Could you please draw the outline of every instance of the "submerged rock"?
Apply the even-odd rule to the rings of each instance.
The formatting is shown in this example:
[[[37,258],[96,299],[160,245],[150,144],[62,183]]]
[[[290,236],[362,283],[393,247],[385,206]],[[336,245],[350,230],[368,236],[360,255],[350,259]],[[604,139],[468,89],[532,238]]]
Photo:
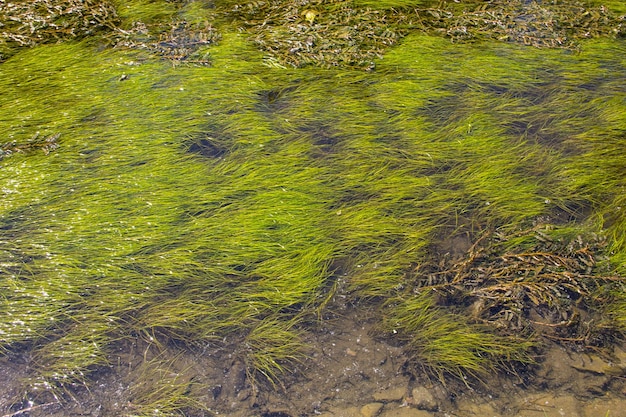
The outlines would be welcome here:
[[[375,401],[387,402],[400,401],[402,400],[406,393],[406,388],[402,387],[392,387],[380,392],[374,393],[373,397]]]
[[[361,408],[360,413],[362,417],[374,417],[378,416],[384,405],[383,403],[378,402],[374,402],[365,405]]]
[[[432,393],[426,387],[420,386],[412,389],[412,397],[406,400],[410,405],[416,408],[424,410],[435,411],[439,408],[436,400]]]

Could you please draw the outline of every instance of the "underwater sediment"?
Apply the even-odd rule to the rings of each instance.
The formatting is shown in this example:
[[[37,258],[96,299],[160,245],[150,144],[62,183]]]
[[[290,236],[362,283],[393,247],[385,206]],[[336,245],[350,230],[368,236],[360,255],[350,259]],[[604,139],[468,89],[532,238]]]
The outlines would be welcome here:
[[[0,68],[0,185],[0,351],[6,361],[27,357],[23,382],[6,412],[18,412],[27,400],[39,404],[68,401],[89,383],[92,375],[115,367],[115,353],[132,341],[141,340],[148,352],[130,383],[134,401],[114,412],[129,415],[166,415],[207,409],[219,395],[202,388],[212,381],[164,379],[170,359],[155,353],[173,349],[227,352],[240,364],[244,382],[256,390],[280,388],[283,379],[307,358],[306,333],[346,304],[367,310],[377,322],[376,335],[400,344],[408,358],[406,373],[426,371],[440,379],[480,380],[486,373],[532,365],[544,345],[558,343],[570,349],[608,349],[623,337],[626,319],[622,276],[626,270],[625,164],[623,152],[626,130],[625,51],[619,7],[570,6],[592,23],[586,40],[563,14],[535,3],[522,22],[535,22],[523,38],[520,27],[506,27],[507,38],[493,40],[483,22],[497,11],[472,3],[436,7],[425,2],[373,2],[312,1],[284,8],[284,2],[67,2],[54,21],[24,3],[3,3],[3,17],[18,12],[33,18],[22,26],[5,19]],[[570,36],[558,46],[543,35],[539,17],[573,27],[554,36]],[[477,36],[463,40],[451,27],[473,27]],[[525,42],[530,34],[544,41]]]

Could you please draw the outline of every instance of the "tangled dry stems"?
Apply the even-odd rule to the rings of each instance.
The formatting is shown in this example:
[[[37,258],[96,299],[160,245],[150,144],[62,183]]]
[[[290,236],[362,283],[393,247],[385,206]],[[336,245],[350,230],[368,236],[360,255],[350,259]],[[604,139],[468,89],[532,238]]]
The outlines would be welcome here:
[[[0,10],[0,41],[13,42],[21,46],[33,46],[37,44],[86,36],[104,30],[113,30],[119,22],[115,8],[110,2],[101,0],[16,0],[9,2],[3,1]]]
[[[605,317],[606,322],[593,328],[584,319],[601,311],[607,295],[598,293],[598,289],[625,285],[623,278],[612,274],[603,274],[598,262],[606,248],[606,239],[595,234],[583,235],[576,232],[554,237],[554,226],[540,225],[514,234],[486,233],[477,241],[463,259],[455,261],[445,258],[438,264],[423,264],[417,270],[416,292],[431,291],[437,295],[440,304],[451,306],[465,305],[469,317],[475,322],[488,325],[508,334],[537,334],[559,341],[576,342],[581,346],[598,346],[606,342],[607,335],[599,337],[600,328],[610,326],[610,317]]]
[[[18,143],[15,141],[0,144],[0,160],[7,156],[9,156],[14,153],[26,153],[38,150],[40,150],[46,155],[53,151],[59,147],[58,140],[61,134],[57,133],[45,136],[40,135],[38,131],[31,139],[23,143]]]
[[[541,47],[577,50],[581,39],[602,36],[624,36],[624,16],[617,17],[605,7],[587,7],[576,1],[556,4],[529,2],[523,0],[482,2],[469,0],[459,3],[442,1],[430,7],[426,1],[401,2],[398,6],[346,0],[273,0],[248,2],[218,1],[208,20],[226,18],[245,28],[259,48],[265,52],[267,65],[299,67],[305,66],[374,68],[374,62],[408,33],[417,31],[445,36],[455,42],[463,42],[490,39]],[[186,63],[204,65],[210,64],[209,55],[198,51],[220,40],[220,36],[214,25],[208,21],[187,21],[184,17],[172,15],[170,21],[150,22],[135,19],[130,25],[117,15],[115,5],[106,0],[65,0],[59,1],[45,0],[4,3],[0,13],[0,46],[8,56],[11,46],[28,46],[84,37],[103,32],[112,46],[139,49],[169,60],[175,64]],[[179,9],[185,6],[182,2],[174,2]]]
[[[384,7],[384,1],[377,5],[368,3],[372,8],[359,6],[348,0],[309,0],[301,1],[271,0],[273,1],[236,2],[227,13],[245,26],[258,46],[267,53],[269,65],[301,67],[310,64],[325,67],[347,66],[368,69],[374,69],[373,60],[380,57],[408,33],[417,31],[445,36],[455,42],[462,42],[493,39],[538,47],[579,49],[579,40],[592,37],[624,35],[624,18],[615,16],[606,7],[588,8],[578,2],[547,4],[520,0],[483,2],[478,1],[452,2],[442,1],[432,8],[418,1],[406,2],[400,7]]]

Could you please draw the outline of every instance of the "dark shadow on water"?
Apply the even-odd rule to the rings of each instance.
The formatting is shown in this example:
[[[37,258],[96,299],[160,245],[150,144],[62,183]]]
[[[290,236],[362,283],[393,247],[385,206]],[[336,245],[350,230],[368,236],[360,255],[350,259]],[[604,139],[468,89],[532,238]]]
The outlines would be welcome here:
[[[234,140],[233,136],[222,127],[212,123],[208,123],[201,127],[200,131],[189,136],[186,144],[188,152],[200,155],[209,159],[220,159],[230,152],[230,148]]]
[[[289,106],[291,99],[290,94],[298,88],[294,85],[281,88],[276,88],[260,91],[258,95],[257,111],[262,112],[268,112],[273,113],[281,111]],[[298,80],[293,81],[298,83]]]
[[[217,159],[223,157],[227,153],[227,149],[223,148],[212,140],[214,138],[208,137],[202,138],[198,138],[193,141],[189,147],[189,152],[199,154],[205,157],[213,159]]]

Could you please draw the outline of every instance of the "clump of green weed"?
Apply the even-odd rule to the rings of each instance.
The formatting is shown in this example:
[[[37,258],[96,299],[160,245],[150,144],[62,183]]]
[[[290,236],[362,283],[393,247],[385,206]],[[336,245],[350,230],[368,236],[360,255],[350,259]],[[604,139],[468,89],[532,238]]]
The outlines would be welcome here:
[[[198,389],[193,385],[197,385],[189,375],[188,370],[180,368],[176,359],[165,360],[157,356],[150,360],[146,360],[133,370],[129,383],[130,389],[129,395],[130,400],[126,407],[127,415],[135,417],[162,416],[171,416],[180,415],[180,413],[203,412],[209,411],[206,406],[189,395],[190,391]]]
[[[411,360],[409,367],[413,370],[420,366],[428,368],[443,380],[450,374],[463,380],[468,376],[479,378],[497,370],[500,364],[514,362],[531,363],[533,358],[528,353],[534,342],[514,337],[499,336],[479,325],[471,324],[460,314],[451,314],[435,304],[436,294],[431,291],[425,290],[417,294],[390,300],[384,312],[384,328],[406,343],[406,348]]]
[[[266,319],[251,330],[244,340],[245,359],[247,367],[249,379],[253,385],[258,384],[260,375],[274,386],[280,383],[283,374],[295,364],[304,360],[304,352],[302,348],[302,342],[298,331],[294,329],[295,323],[293,319],[289,320],[278,317],[273,319]]]

